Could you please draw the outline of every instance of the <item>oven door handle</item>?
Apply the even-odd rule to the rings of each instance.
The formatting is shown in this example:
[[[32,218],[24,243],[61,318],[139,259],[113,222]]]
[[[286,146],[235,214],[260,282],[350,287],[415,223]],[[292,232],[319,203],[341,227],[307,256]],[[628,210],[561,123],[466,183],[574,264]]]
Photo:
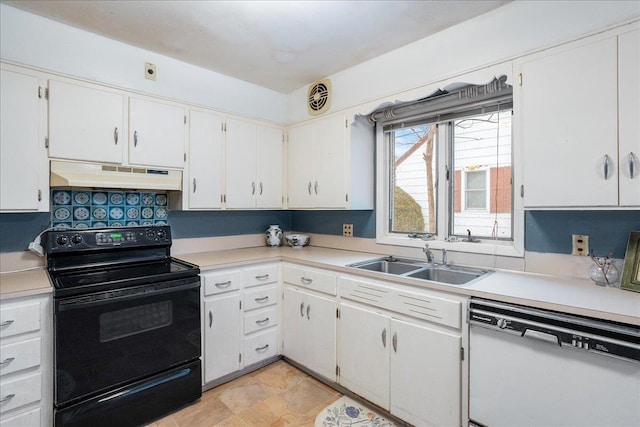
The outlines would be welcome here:
[[[143,297],[149,297],[178,292],[195,289],[199,289],[201,282],[197,279],[186,284],[171,286],[160,289],[152,289],[157,285],[142,287],[135,292],[126,292],[128,290],[123,290],[125,293],[121,296],[103,297],[97,297],[111,292],[92,294],[79,297],[74,297],[56,302],[56,311],[60,312],[104,305],[136,299]]]

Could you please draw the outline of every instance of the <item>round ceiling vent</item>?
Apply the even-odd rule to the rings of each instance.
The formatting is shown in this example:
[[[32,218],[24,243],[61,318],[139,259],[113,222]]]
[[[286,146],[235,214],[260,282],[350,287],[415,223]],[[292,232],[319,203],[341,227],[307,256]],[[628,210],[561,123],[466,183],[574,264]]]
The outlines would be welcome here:
[[[324,113],[329,110],[331,102],[331,83],[329,79],[323,79],[310,85],[308,92],[308,112],[312,115],[318,115]]]

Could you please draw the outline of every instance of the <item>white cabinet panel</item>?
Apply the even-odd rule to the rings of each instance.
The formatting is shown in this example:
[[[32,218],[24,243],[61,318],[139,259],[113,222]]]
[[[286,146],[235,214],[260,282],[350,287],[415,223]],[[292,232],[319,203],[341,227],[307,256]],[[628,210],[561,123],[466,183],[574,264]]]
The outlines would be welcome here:
[[[270,209],[282,208],[283,202],[284,153],[283,148],[283,130],[279,128],[257,125],[257,139],[256,150],[257,154],[256,173],[257,190],[256,205],[257,208],[272,208]]]
[[[245,338],[244,347],[244,359],[245,366],[248,366],[273,356],[277,355],[277,330],[274,328],[267,330],[266,331],[253,334]]]
[[[126,145],[126,136],[124,126],[126,114],[125,105],[125,96],[121,93],[94,86],[86,86],[53,80],[49,81],[49,156],[53,158],[92,161],[106,163],[122,163],[123,145]]]
[[[39,366],[41,363],[41,356],[42,352],[41,337],[31,339],[10,344],[0,346],[0,376],[5,375],[25,369]]]
[[[620,206],[640,206],[640,61],[640,29],[619,35],[618,69],[619,87],[619,158],[618,163],[620,167],[619,181],[620,189]]]
[[[0,329],[0,337],[5,338],[28,332],[37,331],[40,329],[40,302],[26,302],[24,303],[8,304],[0,309],[0,322],[3,326]]]
[[[208,382],[240,369],[240,335],[241,331],[240,322],[240,296],[238,292],[231,293],[206,299],[204,303],[204,322],[205,326],[204,339],[204,380]]]
[[[385,409],[389,410],[389,386],[389,359],[391,342],[390,319],[387,315],[368,309],[357,307],[344,303],[340,303],[339,354],[338,359],[340,370],[339,384]]]
[[[450,334],[420,325],[391,319],[391,347],[390,380],[391,413],[414,425],[440,427],[461,425],[461,370],[460,351],[462,342],[460,335]]]
[[[129,160],[130,164],[156,167],[183,168],[184,164],[185,142],[185,109],[181,106],[132,97],[129,100]]]
[[[0,211],[25,211],[48,210],[48,164],[45,146],[46,103],[43,94],[46,82],[40,80],[34,76],[2,69],[0,76],[0,184]],[[43,98],[39,98],[39,91]]]
[[[0,406],[0,414],[16,408],[41,400],[42,396],[42,374],[39,372],[31,375],[10,380],[2,380],[0,399],[6,399]]]
[[[313,157],[309,154],[314,152],[314,127],[310,124],[299,126],[289,129],[288,136],[288,204],[289,208],[310,208],[314,206],[313,185],[314,175],[313,168],[314,162]]]
[[[346,134],[346,117],[341,115],[320,120],[316,123],[315,132],[315,140],[313,153],[314,165],[314,177],[313,188],[315,196],[315,208],[323,208],[346,207],[346,199],[347,187],[346,160],[348,156]]]
[[[189,174],[185,188],[189,195],[188,200],[188,207],[192,209],[219,209],[222,205],[221,197],[222,193],[223,163],[223,133],[222,128],[223,118],[215,114],[191,110],[190,114],[189,129]]]

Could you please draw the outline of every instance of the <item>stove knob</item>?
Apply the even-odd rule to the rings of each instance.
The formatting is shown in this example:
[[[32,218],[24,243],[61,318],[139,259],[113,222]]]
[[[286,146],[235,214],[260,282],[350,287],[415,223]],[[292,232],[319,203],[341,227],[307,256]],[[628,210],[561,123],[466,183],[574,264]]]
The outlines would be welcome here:
[[[153,240],[155,239],[155,235],[152,229],[147,229],[145,233],[145,236],[147,240]]]
[[[497,321],[497,326],[501,329],[505,329],[508,325],[509,322],[505,319],[503,318],[499,318]]]
[[[165,231],[163,229],[159,229],[156,234],[157,236],[160,240],[164,240],[166,236],[166,235]]]
[[[56,243],[60,246],[63,246],[67,244],[68,242],[68,237],[65,235],[61,235],[56,239]]]
[[[74,235],[71,239],[72,243],[75,245],[82,243],[83,239],[81,235]]]

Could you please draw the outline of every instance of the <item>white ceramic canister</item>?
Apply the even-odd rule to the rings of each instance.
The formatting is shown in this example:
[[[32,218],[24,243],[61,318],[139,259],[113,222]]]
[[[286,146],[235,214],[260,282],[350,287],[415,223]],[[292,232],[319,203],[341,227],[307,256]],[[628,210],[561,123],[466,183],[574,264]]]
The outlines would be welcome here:
[[[267,229],[265,233],[266,237],[266,242],[267,246],[272,247],[276,247],[281,245],[282,241],[283,233],[279,226],[280,225],[270,225],[268,229]]]

